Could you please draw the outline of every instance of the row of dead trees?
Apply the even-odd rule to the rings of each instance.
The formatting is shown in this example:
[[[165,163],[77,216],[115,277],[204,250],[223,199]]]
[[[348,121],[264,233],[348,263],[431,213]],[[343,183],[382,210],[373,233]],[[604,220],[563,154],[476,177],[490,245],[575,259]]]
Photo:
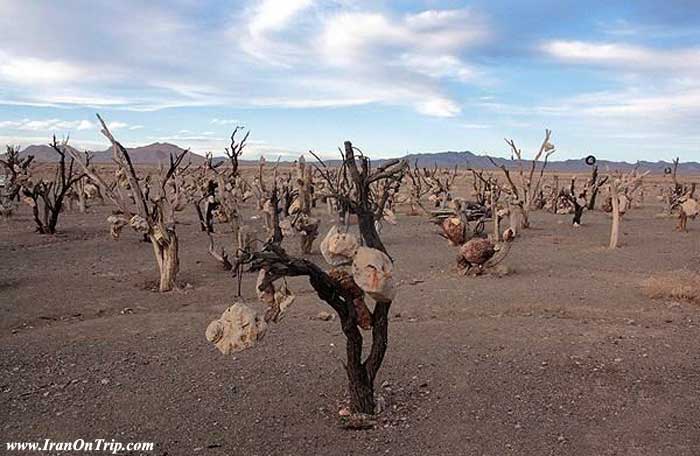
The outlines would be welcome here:
[[[548,181],[544,174],[550,157],[557,150],[551,141],[551,131],[546,129],[544,139],[531,160],[525,160],[523,152],[511,138],[505,140],[512,154],[509,162],[488,157],[495,169],[500,171],[501,179],[488,170],[468,169],[472,178],[472,201],[466,201],[452,196],[449,191],[445,191],[441,200],[450,204],[441,204],[438,209],[429,210],[420,203],[422,197],[429,193],[423,183],[429,175],[457,175],[446,170],[435,169],[428,175],[416,165],[410,174],[409,191],[406,201],[410,204],[410,213],[416,213],[416,207],[429,216],[442,227],[441,235],[457,245],[474,237],[483,237],[486,224],[490,225],[488,237],[494,242],[501,242],[505,217],[510,236],[516,236],[531,226],[530,216],[531,210],[544,210],[555,213],[573,214],[572,225],[581,226],[584,212],[594,210],[602,193],[603,201],[599,208],[611,214],[611,223],[609,247],[613,249],[619,247],[621,223],[626,212],[644,199],[643,179],[649,172],[640,172],[637,166],[627,172],[613,171],[602,177],[593,156],[586,157],[586,163],[591,166],[591,176],[585,179],[574,176],[565,184],[560,184],[559,177],[555,175]],[[678,213],[679,221],[678,230],[685,231],[688,219],[697,216],[698,204],[694,197],[695,183],[679,184],[676,174],[678,163],[677,158],[672,169],[666,170],[671,176],[672,183],[664,194],[669,214],[673,211]],[[451,186],[455,179],[448,178],[447,183]]]
[[[319,164],[307,165],[303,156],[296,162],[294,170],[281,171],[276,163],[269,172],[265,158],[260,159],[257,173],[250,182],[241,175],[238,160],[245,147],[249,131],[239,140],[240,126],[233,131],[230,147],[225,149],[227,160],[215,162],[210,154],[197,168],[182,162],[186,152],[171,158],[169,169],[161,168],[159,174],[138,176],[125,149],[103,124],[102,132],[113,144],[113,161],[117,164],[116,178],[109,182],[90,162],[90,154],[80,152],[54,137],[51,146],[58,156],[53,178],[36,178],[30,170],[32,157],[21,157],[17,149],[10,148],[1,163],[9,172],[0,200],[6,213],[22,197],[31,207],[38,232],[53,234],[66,201],[77,200],[79,210],[85,211],[87,197],[109,198],[117,212],[109,219],[113,238],[128,224],[153,243],[161,274],[160,289],[169,290],[174,286],[178,263],[170,252],[177,251],[174,214],[191,204],[196,210],[202,231],[208,238],[208,252],[227,270],[235,269],[242,254],[257,249],[269,238],[280,244],[284,237],[299,237],[301,253],[308,254],[319,233],[320,219],[312,217],[311,210],[319,200],[336,216],[341,230],[346,231],[351,217],[358,217],[356,209],[338,195],[338,189],[349,184],[348,172],[341,167],[329,167],[312,153]],[[489,158],[495,169],[500,170],[503,180],[484,170],[469,169],[472,176],[473,198],[470,202],[452,195],[459,169],[419,168],[417,162],[405,169],[405,188],[399,193],[400,182],[390,181],[371,188],[375,203],[375,231],[381,230],[383,222],[395,223],[394,208],[395,204],[408,204],[410,214],[430,214],[437,223],[453,215],[458,217],[465,242],[488,231],[493,242],[503,241],[504,217],[508,218],[507,227],[514,238],[530,226],[531,210],[546,210],[556,213],[573,213],[573,226],[581,225],[584,211],[594,209],[601,189],[608,190],[601,207],[612,214],[610,248],[618,247],[621,218],[631,206],[636,193],[641,193],[642,175],[637,170],[600,176],[598,166],[593,164],[590,177],[582,182],[573,176],[567,185],[560,185],[558,175],[547,182],[544,175],[550,156],[557,150],[551,141],[552,131],[546,130],[542,143],[530,161],[525,160],[523,152],[512,139],[505,139],[511,153],[511,162]],[[678,183],[676,158],[671,174],[672,184],[664,196],[669,211],[679,210],[679,230],[685,230],[688,218],[698,213],[694,198],[695,185]],[[242,223],[239,206],[254,197],[265,222],[265,233],[261,234]],[[219,247],[214,236],[215,223],[228,227],[230,241]]]
[[[109,182],[90,162],[91,156],[53,138],[51,145],[58,157],[53,178],[36,178],[31,171],[32,157],[21,157],[17,149],[9,148],[1,163],[9,172],[0,199],[4,212],[11,212],[13,206],[21,197],[31,206],[38,232],[53,234],[66,201],[77,200],[79,210],[85,211],[87,198],[110,199],[117,213],[109,219],[114,238],[127,223],[153,243],[161,273],[160,290],[173,289],[178,263],[168,251],[177,251],[174,214],[191,204],[196,210],[202,231],[208,238],[208,251],[227,270],[234,269],[242,253],[254,250],[271,237],[279,244],[284,237],[299,237],[301,253],[308,254],[318,234],[320,220],[310,215],[318,200],[327,206],[329,214],[335,214],[342,229],[347,230],[351,216],[357,217],[356,209],[338,195],[338,189],[349,184],[348,172],[341,167],[329,167],[312,153],[319,164],[307,165],[303,156],[296,162],[294,170],[281,171],[276,163],[269,172],[265,158],[260,159],[257,173],[250,182],[241,175],[238,160],[245,147],[249,131],[239,140],[240,126],[233,131],[230,147],[225,149],[227,160],[215,162],[210,154],[197,168],[182,162],[186,152],[171,158],[169,167],[154,175],[138,176],[126,151],[103,124],[102,133],[113,143],[113,161],[117,164],[116,178]],[[375,200],[375,231],[380,230],[384,222],[395,223],[394,208],[395,204],[408,204],[410,214],[424,213],[440,220],[455,214],[463,223],[466,240],[488,231],[495,242],[502,241],[504,217],[513,236],[530,227],[530,211],[543,209],[556,213],[573,213],[573,225],[580,226],[584,211],[595,208],[600,189],[608,190],[602,208],[612,214],[610,248],[618,247],[620,220],[629,208],[644,176],[634,170],[628,174],[614,173],[601,177],[597,165],[592,166],[591,176],[580,185],[576,177],[561,187],[557,175],[548,183],[544,177],[549,158],[557,150],[551,141],[552,131],[546,130],[542,143],[530,161],[525,160],[523,152],[512,139],[505,139],[511,153],[511,163],[488,158],[505,180],[499,180],[492,172],[472,169],[473,200],[467,201],[452,195],[459,169],[422,168],[406,165],[404,190],[399,192],[400,182],[388,181],[370,188]],[[695,186],[678,183],[677,176],[677,159],[671,174],[673,183],[666,196],[669,210],[680,209],[679,229],[685,230],[688,217],[694,216],[692,204]],[[265,232],[262,236],[242,223],[239,206],[254,197],[265,222]],[[216,222],[228,227],[230,242],[218,247],[214,236]]]

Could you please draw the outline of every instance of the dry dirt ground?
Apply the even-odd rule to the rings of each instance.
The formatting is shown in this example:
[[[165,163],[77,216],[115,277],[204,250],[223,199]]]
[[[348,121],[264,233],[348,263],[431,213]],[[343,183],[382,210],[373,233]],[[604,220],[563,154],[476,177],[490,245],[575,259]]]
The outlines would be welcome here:
[[[465,278],[454,273],[455,253],[424,218],[399,215],[400,226],[385,228],[382,235],[395,260],[400,287],[391,313],[389,350],[376,386],[386,408],[373,431],[349,431],[338,428],[337,414],[345,395],[344,340],[338,322],[313,319],[324,307],[301,278],[289,282],[299,297],[285,320],[271,327],[259,347],[226,358],[203,337],[206,325],[234,301],[235,282],[209,256],[192,210],[183,215],[178,230],[181,241],[181,291],[161,295],[149,290],[157,277],[151,247],[127,229],[118,242],[109,239],[105,220],[109,207],[93,207],[91,214],[64,213],[56,237],[36,235],[26,207],[0,228],[0,441],[52,438],[57,441],[98,438],[155,442],[157,455],[375,455],[562,455],[697,456],[700,452],[700,306],[647,298],[639,284],[652,274],[681,269],[700,270],[700,221],[691,222],[689,234],[674,233],[675,220],[653,218],[659,206],[630,211],[623,224],[623,249],[607,251],[609,217],[601,212],[585,213],[583,228],[570,227],[570,216],[535,213],[532,227],[515,243],[505,263],[516,272],[504,277]],[[254,275],[244,278],[243,296],[253,303]]]

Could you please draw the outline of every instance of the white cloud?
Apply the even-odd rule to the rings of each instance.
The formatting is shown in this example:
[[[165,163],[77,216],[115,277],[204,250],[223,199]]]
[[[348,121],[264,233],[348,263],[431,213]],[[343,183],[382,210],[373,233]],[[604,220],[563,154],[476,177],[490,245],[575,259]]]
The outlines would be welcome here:
[[[295,15],[312,5],[312,0],[264,0],[259,3],[255,10],[248,26],[249,33],[254,36],[261,36],[268,32],[281,30]]]
[[[267,63],[284,65],[287,57],[298,52],[298,47],[286,40],[276,40],[274,35],[283,30],[291,23],[293,19],[313,4],[313,0],[263,0],[248,11],[247,25],[243,33],[237,24],[228,32],[234,39],[240,42],[241,49],[248,54]]]
[[[195,134],[188,132],[180,132],[175,134],[169,135],[153,136],[149,136],[148,139],[159,142],[169,142],[173,143],[180,142],[204,142],[218,144],[220,143],[223,144],[224,138],[217,138],[210,136],[212,135]]]
[[[367,97],[354,97],[350,96],[341,98],[329,98],[321,95],[317,97],[300,97],[296,98],[286,97],[281,97],[277,98],[269,97],[257,98],[251,101],[253,105],[263,107],[272,107],[295,108],[301,109],[308,108],[321,108],[338,107],[357,106],[376,102],[377,98]]]
[[[71,82],[84,76],[85,72],[82,68],[59,60],[48,60],[32,57],[21,57],[10,55],[0,51],[0,59],[2,63],[0,66],[0,79],[22,86],[41,85],[54,85],[62,83]]]
[[[620,43],[599,43],[580,41],[554,40],[541,45],[541,49],[550,56],[566,62],[582,64],[598,64],[629,69],[651,69],[664,71],[679,70],[700,70],[700,48],[664,49],[657,49]]]
[[[460,113],[460,107],[452,101],[448,99],[434,98],[423,102],[419,102],[416,104],[416,108],[420,113],[431,116],[440,117],[453,117]]]
[[[555,112],[560,115],[579,116],[603,123],[607,119],[628,120],[627,128],[649,128],[678,129],[680,123],[700,119],[700,48],[684,48],[662,49],[616,42],[604,43],[577,41],[556,40],[541,45],[541,51],[560,61],[581,65],[609,67],[611,80],[618,81],[619,88],[598,92],[580,94],[559,101]]]
[[[642,94],[631,92],[608,93],[600,98],[592,96],[578,98],[585,114],[603,117],[612,116],[660,116],[666,119],[671,118],[681,118],[686,117],[690,114],[700,116],[700,87],[682,92],[646,92]]]
[[[211,124],[216,125],[222,125],[220,126],[227,125],[235,125],[240,123],[241,122],[237,119],[223,119],[215,118],[210,121]]]
[[[87,120],[81,120],[77,127],[76,126],[77,130],[87,130],[95,128],[95,124]]]
[[[483,41],[489,35],[481,19],[469,10],[449,10],[437,11],[433,10],[394,19],[377,12],[347,12],[338,14],[327,19],[318,41],[319,48],[326,61],[340,66],[361,65],[368,63],[367,59],[383,57],[391,59],[393,54],[419,54],[435,56],[436,50],[438,55],[460,50]]]
[[[42,131],[49,132],[79,130],[88,130],[96,127],[94,124],[87,120],[83,120],[69,121],[58,119],[32,120],[26,118],[21,120],[12,120],[0,121],[0,129],[4,129],[22,131],[33,131],[38,132]]]
[[[460,125],[462,128],[471,129],[485,129],[493,127],[491,126],[493,125],[483,124],[469,123],[465,123]]]
[[[4,43],[1,57],[10,57],[8,66],[0,68],[0,82],[6,82],[0,94],[0,104],[57,107],[84,106],[139,111],[149,111],[180,107],[239,107],[262,106],[299,108],[339,107],[373,103],[406,107],[433,117],[459,114],[459,103],[444,82],[480,84],[480,72],[465,56],[467,51],[491,36],[486,20],[473,9],[430,10],[416,13],[398,13],[373,2],[302,0],[264,0],[233,6],[220,27],[203,27],[195,18],[200,9],[195,2],[177,2],[169,6],[115,2],[104,8],[104,14],[95,16],[92,6],[69,13],[10,1],[8,8],[15,17],[12,22],[0,17],[0,42]],[[103,33],[100,45],[88,41],[77,47],[73,34],[58,33],[69,24],[72,30]],[[116,29],[108,25],[107,16],[125,25]],[[234,125],[228,118],[212,125]],[[49,42],[52,54],[44,55]],[[320,87],[311,81],[325,81]],[[58,25],[46,28],[46,22]]]
[[[406,68],[417,73],[426,75],[431,78],[438,79],[446,78],[466,82],[473,80],[477,74],[476,70],[468,66],[457,57],[450,55],[438,55],[440,56],[413,54],[408,53],[400,56],[399,60]]]
[[[0,100],[0,104],[8,105],[63,108],[76,106],[101,108],[102,107],[111,107],[128,109],[131,105],[132,101],[126,98],[116,98],[106,94],[103,96],[96,94],[91,95],[85,94],[77,94],[57,95],[48,91],[44,91],[34,88],[25,92],[20,92],[13,98],[6,97]]]
[[[257,106],[306,107],[337,107],[376,103],[411,107],[423,115],[445,117],[459,115],[460,105],[441,89],[441,80],[476,83],[477,70],[459,57],[463,51],[484,41],[490,34],[485,20],[471,9],[431,10],[413,14],[393,15],[384,11],[365,9],[359,4],[352,8],[326,8],[310,9],[315,2],[301,1],[291,3],[273,15],[268,9],[274,2],[265,2],[248,17],[244,17],[248,22],[249,37],[243,39],[242,49],[260,59],[286,66],[285,74],[278,82],[286,93],[250,97],[250,103]],[[264,35],[265,46],[256,45],[252,53],[249,41]],[[236,25],[233,30],[240,30],[242,26]]]
[[[125,128],[129,126],[127,123],[119,121],[112,121],[108,123],[108,126],[110,130],[116,130]]]

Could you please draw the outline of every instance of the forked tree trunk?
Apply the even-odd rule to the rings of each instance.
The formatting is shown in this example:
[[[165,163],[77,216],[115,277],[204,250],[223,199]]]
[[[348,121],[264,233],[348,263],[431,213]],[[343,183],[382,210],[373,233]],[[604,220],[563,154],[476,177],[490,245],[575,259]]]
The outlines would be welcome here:
[[[373,382],[370,381],[366,370],[362,364],[362,338],[359,330],[353,321],[348,321],[344,326],[343,330],[346,336],[346,344],[347,362],[346,371],[348,379],[348,391],[350,399],[350,409],[352,413],[374,414],[375,410],[374,389]]]
[[[347,362],[348,389],[350,400],[350,409],[352,413],[374,414],[376,405],[374,395],[374,381],[381,365],[387,348],[388,340],[388,314],[391,302],[377,302],[373,313],[372,342],[370,352],[363,364],[362,359],[362,350],[363,340],[359,329],[354,321],[343,322],[343,331],[346,336]]]
[[[54,209],[48,209],[48,213],[47,234],[56,234],[56,229],[58,222],[59,215],[62,210],[62,201],[56,201]]]
[[[41,234],[50,234],[44,221],[46,220],[48,208],[44,207],[44,218],[42,219],[40,215],[39,201],[34,201],[34,205],[32,207],[32,211],[34,220],[37,227],[37,231]]]
[[[44,194],[38,195],[34,193],[27,195],[32,201],[32,212],[34,221],[37,227],[37,232],[41,234],[55,234],[59,218],[63,208],[63,203],[65,191],[55,196],[55,200],[50,204],[51,196]]]
[[[159,291],[164,292],[170,291],[175,288],[176,277],[179,270],[178,241],[177,235],[174,230],[168,230],[167,234],[164,238],[159,240],[151,234],[150,240],[152,244],[158,265],[160,278]]]

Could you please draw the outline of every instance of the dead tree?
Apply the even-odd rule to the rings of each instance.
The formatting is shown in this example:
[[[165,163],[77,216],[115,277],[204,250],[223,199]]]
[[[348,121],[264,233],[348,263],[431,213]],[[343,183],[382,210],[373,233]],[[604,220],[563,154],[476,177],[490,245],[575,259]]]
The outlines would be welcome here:
[[[283,222],[290,235],[300,235],[300,249],[302,254],[311,254],[313,242],[317,237],[320,220],[311,216],[313,180],[313,168],[307,165],[303,154],[296,163],[297,173],[296,179],[291,179],[291,173],[281,184],[281,200],[285,203],[280,214],[288,218]]]
[[[73,203],[76,202],[80,213],[86,213],[88,209],[88,200],[94,198],[98,198],[101,196],[98,187],[92,184],[89,176],[85,175],[80,179],[78,180],[66,195],[68,208],[72,210],[73,208]],[[90,162],[92,158],[92,153],[85,151],[84,153],[83,161],[90,166]]]
[[[677,172],[680,161],[680,157],[676,157],[673,161],[673,167],[672,165],[671,175],[673,187],[674,192],[677,192],[681,187],[681,186],[678,181],[677,176]]]
[[[351,213],[357,215],[361,238],[365,245],[369,246],[373,245],[386,254],[386,251],[376,229],[377,223],[383,216],[387,203],[390,199],[392,193],[397,192],[408,167],[407,162],[393,159],[386,162],[375,171],[371,170],[370,160],[365,156],[348,141],[345,145],[343,156],[343,164],[338,172],[334,173],[317,157],[322,167],[317,167],[335,199]],[[376,191],[377,186],[382,191]],[[354,156],[357,151],[359,156]]]
[[[494,241],[502,241],[501,223],[502,217],[508,212],[503,209],[499,209],[499,201],[503,192],[503,188],[499,185],[498,180],[489,173],[486,173],[482,170],[475,170],[470,168],[473,178],[472,184],[474,197],[476,201],[476,204],[484,208],[488,208],[488,212],[484,211],[485,214],[489,214],[492,219],[492,232],[491,236]]]
[[[176,156],[171,155],[168,168],[162,168],[154,187],[149,177],[139,179],[127,149],[119,142],[114,137],[98,113],[97,117],[102,127],[101,132],[112,144],[113,160],[118,164],[119,172],[126,179],[131,198],[119,190],[119,185],[109,186],[100,175],[92,171],[75,150],[70,151],[72,156],[80,165],[88,176],[101,187],[103,194],[107,196],[118,210],[117,214],[107,218],[111,225],[111,234],[116,239],[124,226],[129,225],[136,231],[147,236],[152,245],[160,276],[159,291],[164,293],[176,287],[176,277],[179,270],[179,247],[174,218],[172,187],[169,182],[177,172],[183,159],[188,152],[186,149]]]
[[[572,177],[570,185],[568,189],[562,189],[560,194],[564,199],[570,203],[573,208],[573,220],[572,222],[573,226],[577,227],[581,225],[581,221],[584,210],[587,206],[588,202],[587,198],[588,188],[586,185],[581,191],[576,191],[576,178]]]
[[[41,178],[30,184],[25,185],[22,190],[23,194],[32,208],[33,216],[37,231],[42,234],[55,234],[59,216],[62,212],[65,197],[75,184],[86,175],[78,172],[74,169],[74,160],[72,156],[66,164],[66,153],[75,151],[68,144],[67,139],[59,144],[54,134],[50,147],[58,154],[59,160],[56,166],[56,170],[52,180],[45,180]]]
[[[383,361],[388,343],[388,315],[394,296],[393,282],[391,277],[393,267],[384,245],[375,229],[377,209],[381,202],[373,201],[371,186],[384,180],[400,180],[407,166],[405,162],[392,161],[373,172],[369,159],[356,150],[350,142],[346,141],[340,173],[349,176],[348,187],[339,187],[338,182],[321,160],[319,170],[331,188],[336,198],[346,202],[358,216],[360,233],[367,247],[360,247],[354,257],[352,274],[340,269],[333,269],[327,272],[309,260],[289,256],[278,244],[270,241],[261,252],[253,253],[249,261],[251,271],[264,271],[257,290],[262,293],[271,288],[275,280],[285,277],[306,276],[319,298],[328,304],[338,315],[346,341],[346,368],[350,401],[350,409],[353,414],[370,415],[375,414],[374,382]],[[372,343],[369,353],[363,360],[363,336],[360,328],[372,329]],[[365,303],[365,295],[371,296],[375,302],[374,308],[371,312]],[[265,313],[265,321],[276,321],[271,317],[280,313],[274,309]]]
[[[683,217],[687,217],[687,213],[684,215],[685,210],[682,209],[682,205],[689,200],[693,200],[696,184],[694,183],[683,183],[678,180],[678,168],[680,160],[678,157],[673,160],[673,165],[665,170],[666,174],[670,174],[671,184],[664,190],[665,214],[671,216],[676,211],[678,211],[679,217],[679,224],[677,229],[684,232],[684,227],[687,222]]]
[[[230,138],[231,142],[229,147],[224,150],[229,162],[220,161],[214,165],[211,154],[207,155],[205,162],[192,172],[194,181],[190,191],[195,193],[192,199],[200,224],[201,230],[207,234],[209,243],[208,250],[211,256],[219,262],[225,270],[231,270],[233,266],[224,247],[217,248],[213,237],[215,220],[228,224],[231,230],[232,244],[232,250],[238,258],[241,249],[247,248],[247,242],[242,242],[241,229],[241,221],[239,205],[251,195],[247,190],[247,184],[239,173],[238,161],[244,150],[250,132],[249,130],[239,142],[235,137],[242,127],[236,127],[233,131]]]
[[[268,241],[271,244],[279,246],[282,242],[284,237],[281,227],[280,220],[279,193],[277,182],[277,175],[275,171],[273,178],[273,183],[268,202],[269,210],[271,213],[271,218],[270,237]]]
[[[648,171],[638,175],[636,166],[632,171],[626,174],[618,173],[610,178],[608,187],[610,192],[612,211],[612,221],[609,248],[614,249],[619,246],[619,235],[622,218],[631,205],[632,197],[635,191],[641,186],[643,177],[650,173]]]
[[[402,180],[385,179],[370,185],[371,200],[377,202],[375,210],[375,227],[378,232],[381,232],[384,222],[386,222],[391,225],[396,225],[397,221],[395,216],[394,209],[395,199],[400,191]]]
[[[253,180],[253,187],[255,194],[257,202],[257,208],[260,210],[265,210],[264,205],[266,200],[269,199],[269,194],[267,189],[265,185],[264,175],[264,171],[266,164],[266,160],[264,156],[260,156],[258,166],[258,174]]]
[[[477,170],[469,168],[468,171],[472,172],[472,194],[476,203],[485,206],[489,205],[491,200],[490,195],[495,185],[496,181],[491,174],[486,173],[482,170]]]
[[[452,198],[451,191],[452,186],[458,175],[458,168],[457,164],[452,171],[445,170],[440,177],[440,171],[436,163],[432,170],[425,168],[422,169],[422,174],[419,175],[426,185],[430,194],[428,199],[433,203],[435,208],[439,208],[444,209]]]
[[[700,205],[696,199],[694,199],[695,184],[691,184],[691,191],[684,195],[682,202],[679,205],[679,221],[676,230],[682,232],[687,232],[687,223],[690,218],[694,219],[700,212]]]
[[[556,151],[555,147],[550,141],[552,131],[547,129],[545,132],[545,137],[538,151],[530,163],[529,171],[525,171],[522,152],[516,145],[512,139],[505,139],[511,150],[511,161],[517,161],[518,167],[518,183],[514,181],[508,168],[504,164],[499,165],[493,158],[487,157],[495,167],[500,168],[503,172],[508,183],[513,205],[516,207],[520,215],[519,226],[524,229],[530,227],[529,216],[529,212],[533,207],[541,185],[542,178],[548,162],[548,158]],[[537,173],[540,160],[544,155],[544,158],[539,167],[539,172]]]
[[[421,174],[421,170],[418,166],[418,162],[417,158],[412,169],[409,165],[407,169],[406,175],[409,179],[407,188],[408,190],[408,195],[406,200],[409,205],[409,210],[408,215],[417,215],[421,213],[425,215],[429,215],[428,210],[423,205],[421,199],[432,190],[427,186],[423,185],[424,180]]]
[[[279,157],[271,171],[271,182],[266,182],[264,169],[267,161],[261,155],[259,163],[258,174],[253,182],[253,186],[258,202],[258,209],[262,211],[264,216],[264,222],[268,237],[278,244],[282,242],[284,235],[281,226],[282,217],[280,212],[285,210],[283,203],[293,197],[290,195],[291,189],[289,183],[280,178],[278,170],[279,166]]]
[[[610,176],[604,176],[603,178],[599,178],[598,171],[598,166],[594,165],[591,172],[591,176],[587,184],[587,189],[588,201],[586,206],[588,210],[594,210],[596,202],[597,196],[601,187],[606,184]]]
[[[539,209],[543,209],[549,212],[556,214],[559,212],[559,208],[561,189],[558,175],[553,175],[552,178],[551,183],[547,182],[544,183],[541,190],[536,207]]]
[[[2,216],[9,216],[17,206],[23,187],[31,184],[31,172],[30,167],[34,158],[31,154],[21,159],[19,147],[13,147],[8,145],[6,148],[6,153],[4,157],[0,159],[0,165],[2,169],[3,184],[0,188],[0,212]]]

